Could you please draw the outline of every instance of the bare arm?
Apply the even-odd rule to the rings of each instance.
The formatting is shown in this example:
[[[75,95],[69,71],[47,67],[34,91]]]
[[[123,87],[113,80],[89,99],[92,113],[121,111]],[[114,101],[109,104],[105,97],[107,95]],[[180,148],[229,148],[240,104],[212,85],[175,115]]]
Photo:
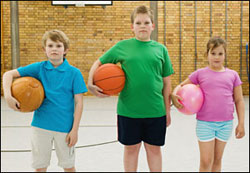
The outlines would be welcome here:
[[[15,69],[8,71],[3,74],[3,88],[4,96],[9,107],[17,111],[19,111],[19,107],[18,109],[17,106],[20,107],[20,103],[13,97],[12,98],[11,87],[12,83],[14,78],[20,77],[20,76],[19,72]]]
[[[163,93],[164,99],[166,110],[167,121],[167,125],[168,127],[171,123],[170,108],[171,100],[170,96],[171,92],[171,78],[169,75],[168,77],[164,77],[163,80],[164,85],[163,88]]]
[[[245,106],[242,92],[242,88],[240,84],[239,86],[235,87],[234,90],[234,98],[236,109],[237,114],[238,118],[238,125],[237,125],[235,133],[237,139],[238,138],[242,138],[245,134],[244,124],[245,112]]]
[[[79,94],[75,94],[75,105],[74,120],[72,130],[78,130],[82,114],[83,108],[83,94],[81,93]]]
[[[67,142],[69,147],[73,146],[77,143],[78,139],[78,132],[80,121],[82,116],[83,106],[83,94],[81,93],[79,94],[75,94],[74,98],[75,102],[75,106],[74,117],[73,126],[70,132],[67,136],[66,138],[66,142]]]
[[[188,77],[187,79],[186,79],[174,88],[173,93],[172,91],[171,98],[173,103],[175,107],[180,109],[184,107],[183,106],[178,100],[182,100],[182,98],[177,95],[178,90],[183,86],[187,84],[192,84],[192,83]]]
[[[91,68],[89,72],[88,81],[88,88],[91,93],[96,96],[101,97],[105,97],[109,96],[102,93],[102,89],[98,87],[95,84],[94,86],[93,79],[94,73],[97,68],[101,65],[102,65],[99,59],[95,61]]]

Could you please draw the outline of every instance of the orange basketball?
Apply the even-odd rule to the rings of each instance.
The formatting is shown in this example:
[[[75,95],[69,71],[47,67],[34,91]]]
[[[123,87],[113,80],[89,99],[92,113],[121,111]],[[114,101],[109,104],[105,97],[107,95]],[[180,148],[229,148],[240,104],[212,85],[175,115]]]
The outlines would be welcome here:
[[[40,81],[32,77],[21,77],[13,81],[11,88],[12,94],[13,97],[17,99],[17,100],[20,104],[20,111],[23,112],[31,112],[39,108],[43,101],[44,97],[44,90],[42,85]]]
[[[102,65],[96,69],[93,79],[94,79],[93,83],[102,89],[103,89],[103,93],[109,95],[113,95],[117,94],[124,88],[125,82],[125,75],[122,69],[118,66],[114,64],[109,63],[107,64]]]

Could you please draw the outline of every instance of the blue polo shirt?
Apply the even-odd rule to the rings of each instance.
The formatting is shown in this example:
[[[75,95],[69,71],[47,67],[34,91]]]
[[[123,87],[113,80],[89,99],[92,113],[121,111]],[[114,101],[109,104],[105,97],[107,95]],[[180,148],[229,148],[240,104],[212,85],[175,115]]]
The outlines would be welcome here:
[[[31,125],[40,128],[53,131],[68,133],[72,129],[74,117],[74,95],[77,94],[87,92],[87,88],[84,81],[83,77],[79,69],[70,65],[65,58],[64,61],[59,67],[54,68],[50,61],[44,61],[31,64],[24,67],[20,67],[17,69],[22,77],[26,76],[30,76],[40,80],[44,88],[45,94],[45,98],[42,104],[34,113],[33,119]]]

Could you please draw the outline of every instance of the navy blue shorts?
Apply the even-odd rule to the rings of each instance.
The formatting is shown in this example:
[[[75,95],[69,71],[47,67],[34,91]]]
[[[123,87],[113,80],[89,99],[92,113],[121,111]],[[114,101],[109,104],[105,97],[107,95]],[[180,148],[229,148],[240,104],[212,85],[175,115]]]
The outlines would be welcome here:
[[[158,146],[162,146],[165,144],[166,128],[166,116],[159,117],[155,118],[131,118],[123,116],[118,115],[118,141],[123,144],[126,145],[134,145],[139,143],[142,141],[149,144]]]

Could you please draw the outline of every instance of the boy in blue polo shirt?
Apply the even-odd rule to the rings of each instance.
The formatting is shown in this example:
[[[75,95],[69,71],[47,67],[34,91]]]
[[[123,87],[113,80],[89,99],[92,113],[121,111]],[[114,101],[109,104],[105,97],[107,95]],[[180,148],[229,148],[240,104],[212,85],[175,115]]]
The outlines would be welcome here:
[[[64,171],[75,172],[75,158],[74,145],[76,144],[78,137],[78,130],[83,108],[83,97],[82,93],[87,92],[87,89],[82,75],[79,69],[70,65],[65,57],[69,47],[69,39],[62,31],[56,30],[52,30],[45,33],[42,40],[44,52],[49,60],[35,63],[6,72],[3,76],[3,86],[5,99],[9,107],[19,112],[19,102],[11,95],[11,85],[14,78],[19,77],[30,76],[40,80],[43,85],[45,92],[45,98],[42,104],[34,113],[33,119],[31,124],[32,128],[32,156],[33,160],[32,167],[38,171],[45,172],[50,163],[51,154],[53,141],[54,141],[56,152],[58,159],[58,165],[65,169]]]

